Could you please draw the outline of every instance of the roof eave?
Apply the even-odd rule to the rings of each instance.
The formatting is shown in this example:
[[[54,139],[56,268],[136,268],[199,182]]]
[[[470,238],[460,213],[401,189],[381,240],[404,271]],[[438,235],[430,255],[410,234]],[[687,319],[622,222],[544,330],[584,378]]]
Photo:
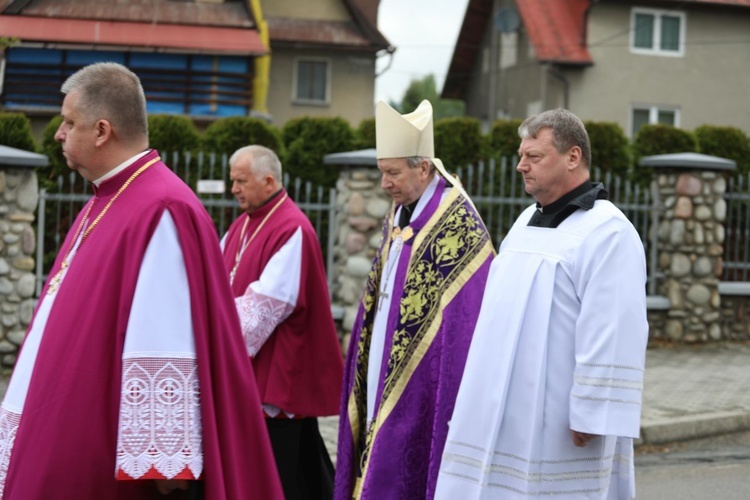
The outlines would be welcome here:
[[[302,50],[322,50],[331,51],[354,52],[374,54],[380,51],[389,48],[384,46],[364,45],[339,44],[326,42],[293,41],[291,40],[275,40],[271,38],[271,50],[278,48]]]
[[[594,65],[594,62],[591,60],[578,60],[562,59],[547,58],[543,59],[538,59],[539,64],[551,64],[561,66],[584,67],[589,67]]]
[[[355,22],[368,40],[375,46],[380,46],[378,50],[387,49],[393,46],[390,43],[379,30],[375,24],[374,26],[355,3],[350,0],[343,0],[346,6]]]
[[[255,29],[239,28],[222,28],[206,26],[178,25],[73,19],[48,18],[13,15],[0,15],[0,31],[4,36],[15,37],[27,42],[118,46],[156,47],[171,50],[200,51],[215,53],[227,53],[253,55],[262,55],[268,52]],[[138,33],[139,37],[133,37],[131,33]]]

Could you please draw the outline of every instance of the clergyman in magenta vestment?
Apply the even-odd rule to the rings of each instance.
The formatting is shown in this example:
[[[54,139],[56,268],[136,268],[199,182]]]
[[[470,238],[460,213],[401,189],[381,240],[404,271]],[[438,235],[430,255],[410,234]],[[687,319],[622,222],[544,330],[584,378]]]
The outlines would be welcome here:
[[[36,356],[26,381],[18,381],[26,392],[20,408],[8,398],[15,389],[13,378],[0,413],[0,482],[5,500],[73,498],[85,500],[162,498],[150,480],[121,477],[131,474],[142,477],[199,477],[204,483],[206,498],[214,500],[250,498],[276,499],[282,496],[260,408],[251,367],[244,353],[239,323],[212,221],[191,190],[150,151],[95,188],[95,195],[74,222],[49,275],[56,275],[87,207],[91,206],[88,226],[119,191],[119,195],[76,251],[60,286],[50,295],[46,284],[19,358],[34,351]],[[160,324],[160,313],[174,309],[173,296],[188,295],[184,316],[192,325],[195,360],[152,358],[144,351],[141,358],[122,359],[132,341],[168,353],[170,345],[159,345],[161,338],[168,338],[170,323],[146,332],[142,325]],[[184,270],[185,282],[159,284],[159,266],[168,267],[176,262]],[[158,284],[173,292],[150,296],[151,303],[135,302],[146,293],[142,283]],[[188,433],[200,429],[199,435],[170,434],[172,425],[185,421],[187,412],[195,425],[184,430]],[[159,391],[152,413],[138,405],[155,396],[144,386],[150,383]],[[136,450],[149,444],[138,441],[138,431],[155,434],[154,449]],[[188,407],[173,407],[168,400],[183,401],[187,392],[199,393]],[[121,187],[147,162],[151,164],[122,191]],[[165,240],[178,250],[169,256],[160,251]],[[34,332],[35,322],[46,323],[42,332]],[[178,450],[169,449],[176,439],[182,445]],[[192,374],[179,371],[181,366],[192,367]],[[186,466],[177,476],[167,471],[180,469],[185,462]],[[156,363],[158,370],[152,374],[150,362]],[[143,273],[147,262],[153,272]],[[31,346],[33,336],[42,340]]]

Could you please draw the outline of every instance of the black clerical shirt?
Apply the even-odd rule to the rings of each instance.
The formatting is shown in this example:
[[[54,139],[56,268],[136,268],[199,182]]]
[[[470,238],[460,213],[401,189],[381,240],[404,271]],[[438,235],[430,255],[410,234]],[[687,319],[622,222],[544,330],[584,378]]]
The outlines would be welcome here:
[[[400,214],[399,219],[398,227],[403,228],[407,227],[409,223],[412,215],[418,203],[419,199],[408,205],[402,205]]]
[[[608,199],[608,193],[602,183],[594,183],[587,181],[561,197],[557,200],[543,207],[537,201],[537,209],[530,219],[527,225],[529,226],[549,228],[556,228],[568,217],[578,209],[583,209],[587,210],[591,209],[597,199]]]

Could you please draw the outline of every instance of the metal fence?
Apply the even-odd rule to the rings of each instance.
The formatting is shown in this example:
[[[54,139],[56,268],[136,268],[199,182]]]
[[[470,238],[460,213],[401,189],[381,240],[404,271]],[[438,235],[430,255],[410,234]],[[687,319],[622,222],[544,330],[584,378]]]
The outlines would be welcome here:
[[[723,269],[723,281],[750,281],[750,173],[729,178],[725,199],[727,203],[727,213]]]
[[[55,179],[55,184],[41,189],[39,199],[37,221],[36,290],[38,296],[65,236],[76,216],[93,194],[91,185],[77,174],[73,172]],[[219,237],[223,236],[231,223],[239,214],[239,208],[230,191],[228,160],[228,155],[177,153],[161,155],[167,165],[194,190],[198,191],[198,183],[212,187],[211,191],[219,191],[218,187],[223,188],[222,192],[197,192],[198,196],[215,223]],[[333,263],[335,239],[335,190],[324,188],[285,174],[282,181],[290,196],[309,217],[317,233],[326,261],[329,290],[333,290]]]
[[[516,158],[503,158],[498,162],[492,160],[457,170],[458,174],[484,220],[497,248],[517,217],[533,200],[524,190],[522,178],[515,169]],[[41,290],[47,273],[72,222],[85,203],[93,195],[90,184],[73,172],[58,178],[55,185],[41,190],[39,200],[37,239],[37,295]],[[657,281],[660,277],[657,268],[657,231],[661,207],[658,194],[620,177],[593,168],[591,180],[603,182],[610,195],[610,199],[629,219],[639,233],[645,249],[648,266],[648,294],[655,294]],[[162,155],[166,162],[187,184],[197,190],[198,181],[214,181],[213,187],[223,186],[222,193],[197,193],[214,221],[220,237],[225,233],[229,225],[239,214],[237,205],[229,190],[228,177],[228,159],[226,155],[178,153]],[[750,175],[730,177],[726,195],[727,213],[723,279],[727,281],[750,281]],[[329,289],[334,290],[333,262],[336,231],[336,192],[284,175],[284,184],[291,197],[310,218],[316,230],[326,261]]]
[[[492,160],[486,163],[482,162],[458,171],[458,175],[484,221],[497,248],[519,214],[535,200],[525,192],[522,177],[516,170],[517,158],[503,158],[498,162]],[[603,182],[609,194],[609,198],[631,221],[639,234],[643,243],[648,263],[648,294],[656,294],[656,282],[659,277],[656,265],[656,231],[652,231],[651,227],[658,227],[658,205],[653,198],[651,191],[618,176],[614,176],[609,172],[604,173],[595,167],[592,171],[592,181]]]

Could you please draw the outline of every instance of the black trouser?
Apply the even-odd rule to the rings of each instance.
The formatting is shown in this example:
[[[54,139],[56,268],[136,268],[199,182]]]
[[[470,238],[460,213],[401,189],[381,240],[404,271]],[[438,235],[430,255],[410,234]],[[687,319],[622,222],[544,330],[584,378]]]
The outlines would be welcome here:
[[[204,487],[204,480],[190,480],[188,483],[188,490],[185,491],[177,489],[166,495],[155,495],[166,500],[205,500]],[[155,489],[152,484],[151,487]]]
[[[333,490],[334,468],[319,431],[317,418],[305,418],[303,419],[266,419],[267,425],[277,467],[284,491],[286,500],[330,500],[333,496]]]

